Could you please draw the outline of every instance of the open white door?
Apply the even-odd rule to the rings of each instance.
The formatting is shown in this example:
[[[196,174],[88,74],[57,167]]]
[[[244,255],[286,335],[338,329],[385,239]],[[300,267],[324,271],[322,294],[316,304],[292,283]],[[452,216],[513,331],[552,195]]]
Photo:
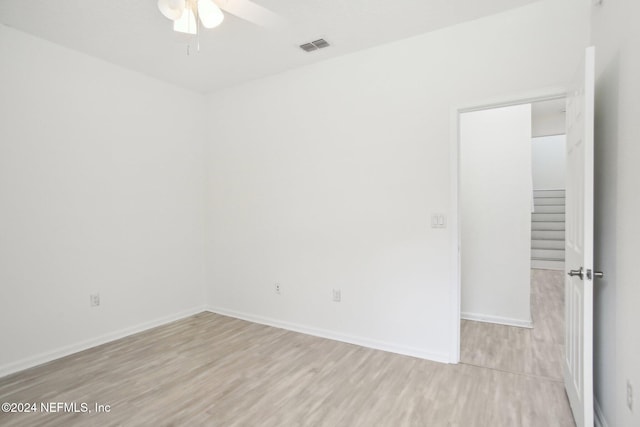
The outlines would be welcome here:
[[[593,161],[594,141],[593,136],[594,122],[595,48],[591,47],[586,50],[585,61],[572,90],[568,93],[566,117],[567,123],[566,220],[566,239],[565,266],[568,271],[565,284],[565,339],[564,378],[565,386],[577,427],[594,427],[593,398],[593,235],[593,200],[594,184]]]

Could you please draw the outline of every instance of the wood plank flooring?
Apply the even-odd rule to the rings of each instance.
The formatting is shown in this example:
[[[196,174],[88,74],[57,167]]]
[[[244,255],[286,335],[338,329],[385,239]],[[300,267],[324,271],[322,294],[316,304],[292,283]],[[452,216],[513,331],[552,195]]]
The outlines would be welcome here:
[[[531,273],[531,308],[534,327],[530,329],[464,320],[461,324],[461,362],[479,366],[545,377],[561,381],[563,377],[562,360],[564,341],[564,275],[562,271],[533,269]]]
[[[93,411],[95,403],[111,405],[109,413],[0,413],[0,426],[363,426],[499,427],[574,426],[561,381],[463,364],[447,365],[310,336],[206,312],[85,351],[0,379],[0,402],[85,402]]]

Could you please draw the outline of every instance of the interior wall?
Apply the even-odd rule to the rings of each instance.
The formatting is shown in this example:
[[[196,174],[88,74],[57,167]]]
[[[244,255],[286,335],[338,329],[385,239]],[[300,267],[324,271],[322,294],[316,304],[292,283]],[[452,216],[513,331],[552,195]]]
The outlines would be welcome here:
[[[461,304],[462,318],[521,326],[531,326],[530,298],[532,161],[531,138],[531,104],[520,105],[469,112],[460,115],[460,179],[461,271],[462,295]]]
[[[208,263],[211,272],[207,288],[209,303],[214,310],[259,321],[439,360],[455,360],[454,346],[458,322],[451,315],[458,308],[452,254],[456,239],[451,227],[453,206],[451,156],[457,141],[451,130],[452,111],[457,107],[551,87],[564,87],[576,68],[588,38],[588,4],[582,0],[541,1],[513,11],[344,56],[218,92],[209,96],[209,130]],[[431,228],[431,214],[447,215],[449,228]],[[342,303],[331,302],[333,288],[342,290]],[[276,281],[282,288],[280,295],[273,290]]]
[[[566,157],[566,135],[556,135],[554,136],[532,138],[531,142],[532,158],[533,188],[537,190],[542,190],[565,189]]]
[[[566,120],[565,115],[562,111],[552,114],[538,115],[534,115],[532,122],[532,137],[538,137],[551,136],[565,134]]]
[[[0,375],[17,370],[149,325],[202,307],[204,284],[204,217],[203,130],[199,126],[204,97],[89,57],[0,25],[0,123],[0,304],[0,324],[5,326],[0,347]],[[101,306],[90,308],[89,294],[100,292]]]
[[[640,30],[635,19],[640,15],[640,2],[605,2],[600,6],[594,6],[592,14],[592,41],[596,48],[597,81],[596,88],[595,165],[596,169],[595,226],[595,267],[605,272],[605,277],[594,285],[594,333],[595,397],[604,420],[610,426],[632,427],[640,425],[640,363],[640,341],[637,327],[640,323],[640,289],[637,276],[638,237],[640,233],[640,200],[635,196],[640,176],[638,165],[640,161],[640,123],[637,117],[640,106],[638,77],[640,73]],[[634,405],[632,411],[626,406],[627,380],[634,388]]]

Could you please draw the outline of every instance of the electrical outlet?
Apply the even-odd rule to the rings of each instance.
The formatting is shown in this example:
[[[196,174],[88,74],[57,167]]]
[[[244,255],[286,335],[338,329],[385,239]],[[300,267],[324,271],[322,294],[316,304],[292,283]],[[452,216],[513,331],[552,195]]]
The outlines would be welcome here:
[[[279,295],[281,294],[281,285],[279,283],[275,283],[274,288],[275,293]]]
[[[100,297],[99,293],[95,293],[97,294],[90,294],[90,306],[92,307],[96,307],[100,306]]]
[[[633,387],[630,381],[631,380],[627,380],[627,391],[626,395],[627,401],[627,406],[630,411],[633,411]]]
[[[340,302],[341,300],[341,290],[339,289],[333,289],[332,296],[332,300],[335,302]]]

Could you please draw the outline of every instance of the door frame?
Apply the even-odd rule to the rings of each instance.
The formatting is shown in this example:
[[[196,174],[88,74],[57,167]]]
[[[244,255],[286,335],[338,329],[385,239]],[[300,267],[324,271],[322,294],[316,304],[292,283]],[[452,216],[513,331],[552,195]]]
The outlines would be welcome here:
[[[461,213],[460,202],[460,114],[470,112],[544,101],[566,98],[567,94],[567,88],[551,88],[471,102],[463,103],[451,109],[450,120],[450,138],[452,142],[450,162],[451,178],[451,192],[452,196],[451,203],[451,236],[453,243],[451,257],[452,262],[450,268],[453,285],[451,289],[451,298],[452,304],[451,313],[454,332],[450,350],[450,363],[456,364],[460,362],[461,340],[460,332],[462,286],[461,279],[461,245],[460,222]]]

